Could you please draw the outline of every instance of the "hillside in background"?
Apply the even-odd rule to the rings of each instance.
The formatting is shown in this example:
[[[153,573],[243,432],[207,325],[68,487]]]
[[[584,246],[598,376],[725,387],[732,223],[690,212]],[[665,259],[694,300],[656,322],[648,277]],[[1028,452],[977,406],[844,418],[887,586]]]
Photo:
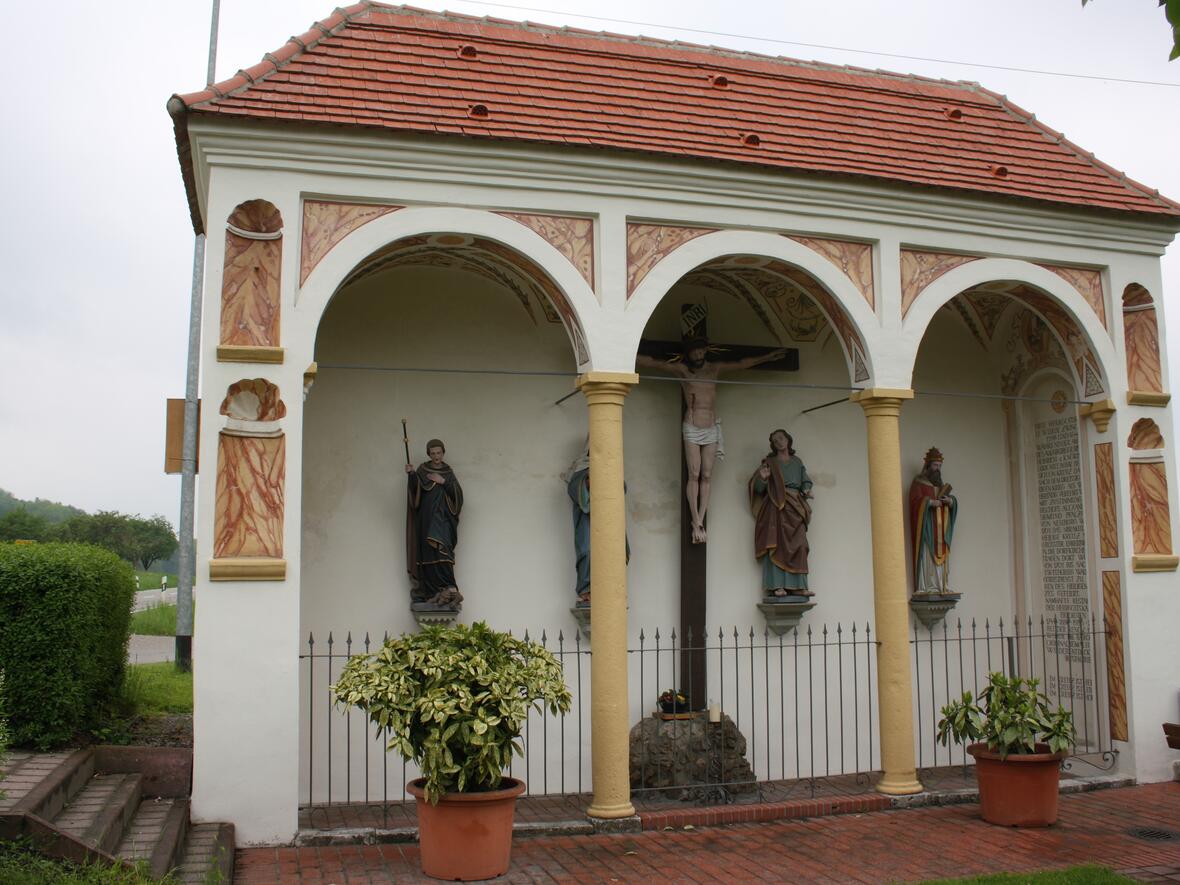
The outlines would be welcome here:
[[[62,523],[74,516],[85,515],[85,511],[72,506],[40,498],[30,501],[19,499],[6,490],[0,488],[0,516],[17,509],[23,509],[31,515],[37,516],[50,523]]]

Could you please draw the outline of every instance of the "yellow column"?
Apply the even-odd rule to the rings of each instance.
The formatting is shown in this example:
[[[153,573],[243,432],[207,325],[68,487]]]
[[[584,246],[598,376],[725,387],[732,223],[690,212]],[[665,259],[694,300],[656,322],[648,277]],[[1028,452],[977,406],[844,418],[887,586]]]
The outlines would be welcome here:
[[[860,404],[867,418],[867,442],[875,612],[878,647],[878,689],[881,757],[884,774],[876,789],[891,796],[915,793],[924,789],[916,777],[914,748],[913,707],[909,661],[909,616],[904,522],[905,507],[902,492],[899,416],[903,401],[913,398],[913,390],[875,388],[854,393],[852,398]]]
[[[623,404],[630,387],[639,381],[634,373],[589,372],[579,378],[578,385],[587,399],[589,411],[590,471],[592,502],[591,537],[591,612],[593,631],[591,666],[592,767],[594,798],[587,815],[610,820],[635,815],[630,799],[627,648],[626,552],[623,452]]]

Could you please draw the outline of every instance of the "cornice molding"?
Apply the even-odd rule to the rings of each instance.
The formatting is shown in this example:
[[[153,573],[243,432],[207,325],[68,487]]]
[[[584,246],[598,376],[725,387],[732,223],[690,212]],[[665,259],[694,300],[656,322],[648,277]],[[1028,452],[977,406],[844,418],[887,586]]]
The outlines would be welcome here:
[[[574,200],[565,211],[577,211],[587,196],[616,197],[684,206],[681,223],[705,222],[718,227],[717,208],[792,213],[839,221],[840,225],[821,224],[816,230],[851,235],[846,220],[905,228],[908,242],[919,229],[926,248],[938,248],[949,234],[969,234],[1159,256],[1180,229],[1180,220],[1155,220],[1020,202],[1010,202],[903,186],[833,179],[799,173],[761,171],[703,162],[673,162],[603,150],[527,146],[431,136],[333,132],[278,124],[213,121],[194,116],[189,125],[200,207],[205,215],[210,168],[219,167],[389,180],[424,181],[477,187],[569,193]],[[357,197],[373,198],[371,192],[358,182]],[[507,202],[487,206],[497,210],[513,207]],[[779,231],[770,221],[764,228]]]

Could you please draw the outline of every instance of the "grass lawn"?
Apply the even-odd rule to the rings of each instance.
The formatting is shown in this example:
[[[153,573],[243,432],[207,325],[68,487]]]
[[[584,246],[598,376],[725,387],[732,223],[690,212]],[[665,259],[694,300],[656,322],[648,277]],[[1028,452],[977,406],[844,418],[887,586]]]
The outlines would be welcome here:
[[[1059,870],[1030,873],[1005,873],[955,879],[936,880],[925,883],[925,885],[1118,885],[1118,883],[1131,883],[1135,880],[1120,875],[1105,867],[1085,865]]]
[[[135,574],[139,579],[139,590],[160,589],[162,578],[167,576],[167,587],[176,589],[178,580],[176,575],[157,572],[147,572],[136,569]]]
[[[157,881],[141,872],[97,865],[82,866],[49,860],[32,851],[25,843],[0,839],[0,883],[7,885],[156,885]],[[173,881],[170,877],[164,883]]]
[[[149,716],[165,714],[191,713],[193,709],[193,688],[192,673],[178,672],[173,662],[131,665],[127,667],[123,689],[124,700],[135,713],[142,716]]]
[[[177,619],[177,605],[156,605],[142,611],[132,613],[131,620],[131,632],[135,634],[147,635],[170,636],[175,635]]]

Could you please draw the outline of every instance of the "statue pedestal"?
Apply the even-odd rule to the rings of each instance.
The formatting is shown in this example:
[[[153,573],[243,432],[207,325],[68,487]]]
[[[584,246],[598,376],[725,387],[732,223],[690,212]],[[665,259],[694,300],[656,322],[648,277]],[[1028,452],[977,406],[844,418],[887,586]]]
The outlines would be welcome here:
[[[420,627],[436,625],[450,626],[456,622],[459,613],[458,609],[440,606],[430,603],[412,603],[411,608],[412,613]]]
[[[926,627],[931,632],[956,605],[962,595],[958,593],[950,593],[948,594],[914,594],[911,598],[909,603],[916,616]]]
[[[746,755],[746,740],[730,717],[722,713],[721,722],[709,722],[707,713],[669,714],[678,718],[665,719],[663,714],[655,713],[636,724],[630,731],[629,765],[631,789],[658,790],[661,798],[704,802],[730,802],[736,794],[751,793],[756,790],[756,779]]]
[[[804,615],[817,605],[811,597],[799,595],[789,595],[782,597],[766,597],[757,607],[762,613],[770,629],[777,635],[781,636],[798,627]]]
[[[591,610],[589,605],[576,605],[570,608],[570,612],[577,624],[582,637],[589,641],[591,632]]]

